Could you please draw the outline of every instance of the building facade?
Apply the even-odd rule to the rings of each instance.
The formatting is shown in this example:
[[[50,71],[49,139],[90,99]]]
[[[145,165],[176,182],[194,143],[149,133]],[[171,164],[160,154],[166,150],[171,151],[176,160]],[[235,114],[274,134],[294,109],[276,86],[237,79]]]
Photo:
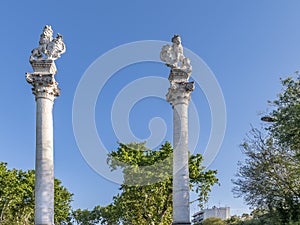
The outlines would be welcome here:
[[[198,225],[196,224],[201,224],[205,219],[213,217],[217,218],[221,218],[223,220],[229,219],[230,217],[230,207],[217,207],[215,206],[211,208],[204,209],[198,212],[193,215],[193,221],[192,219],[193,224]]]

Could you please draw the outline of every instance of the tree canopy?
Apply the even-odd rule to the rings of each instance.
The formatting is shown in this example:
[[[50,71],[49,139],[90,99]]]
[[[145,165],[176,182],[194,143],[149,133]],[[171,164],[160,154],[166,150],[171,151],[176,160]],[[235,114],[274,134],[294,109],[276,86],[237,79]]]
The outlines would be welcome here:
[[[246,203],[255,209],[265,212],[264,214],[271,218],[271,224],[289,224],[293,222],[300,222],[300,159],[299,155],[300,147],[300,79],[287,78],[282,81],[283,88],[277,99],[273,103],[274,108],[268,117],[272,118],[272,123],[268,124],[265,129],[261,129],[253,128],[249,134],[246,140],[241,146],[246,156],[245,162],[240,162],[237,177],[233,182],[235,185],[234,192],[237,197],[243,197]]]
[[[30,225],[34,224],[34,182],[35,176],[33,170],[26,171],[14,169],[8,169],[6,163],[0,163],[0,224],[3,225]],[[61,185],[61,181],[55,178],[55,213],[54,218],[57,225],[69,224],[71,220],[70,216],[72,195],[66,188]]]
[[[220,218],[210,217],[212,218],[208,218],[203,221],[203,225],[226,225],[226,223]]]
[[[170,143],[166,142],[159,150],[153,150],[146,148],[145,143],[133,143],[127,144],[119,143],[118,149],[109,153],[108,162],[112,170],[121,168],[124,175],[124,182],[120,186],[120,193],[114,197],[112,203],[104,207],[99,206],[90,212],[98,212],[98,219],[102,224],[117,225],[115,224],[146,225],[170,225],[172,222],[172,159],[173,149]],[[208,198],[208,194],[211,190],[211,186],[218,183],[216,176],[217,171],[213,170],[205,171],[205,168],[201,166],[202,158],[202,154],[190,155],[189,165],[190,179],[190,188],[198,193],[198,199],[200,207]]]
[[[100,223],[112,225],[123,224],[142,225],[157,224],[168,225],[172,223],[172,158],[173,150],[171,144],[167,142],[158,150],[151,150],[145,147],[145,143],[136,143],[124,144],[120,143],[118,149],[110,153],[108,157],[108,162],[112,170],[121,168],[124,174],[124,182],[120,187],[120,193],[113,197],[113,202],[105,207],[97,206],[92,210],[84,209],[86,210],[79,209],[72,211],[71,207],[72,195],[66,188],[62,186],[61,181],[55,178],[55,224],[60,225],[69,225],[73,223],[80,225],[92,225]],[[34,170],[25,171],[14,169],[8,169],[6,163],[0,163],[0,225],[32,225],[34,221]],[[205,171],[205,168],[201,166],[202,158],[202,154],[190,155],[189,163],[190,181],[190,188],[198,194],[199,205],[202,206],[207,199],[212,186],[218,183],[216,176],[217,171],[213,170]]]

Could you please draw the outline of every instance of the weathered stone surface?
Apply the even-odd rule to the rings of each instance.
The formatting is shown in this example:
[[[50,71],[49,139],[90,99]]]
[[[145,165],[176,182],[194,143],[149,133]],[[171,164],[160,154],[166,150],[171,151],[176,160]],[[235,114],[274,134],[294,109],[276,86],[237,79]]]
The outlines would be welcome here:
[[[192,67],[190,63],[190,59],[184,56],[183,52],[183,48],[181,44],[181,39],[179,35],[174,35],[172,39],[172,43],[173,43],[171,46],[167,44],[163,46],[160,55],[160,59],[164,62],[165,62],[167,66],[172,68],[173,69],[179,69],[183,71],[187,74],[191,74],[192,70]]]
[[[35,96],[36,104],[36,151],[35,174],[35,225],[54,225],[54,172],[53,149],[53,106],[55,98],[60,95],[60,90],[54,77],[57,71],[54,61],[59,58],[61,54],[65,52],[65,46],[62,39],[62,37],[59,33],[56,38],[52,38],[53,31],[51,26],[46,25],[40,37],[39,47],[34,49],[30,58],[30,62],[34,72],[32,73],[26,73],[26,81],[32,85],[32,92]]]
[[[35,225],[47,224],[52,225],[54,224],[54,173],[53,150],[53,116],[52,114],[54,101],[57,96],[59,96],[59,90],[58,85],[54,78],[54,74],[51,73],[53,66],[49,66],[49,64],[43,66],[41,61],[38,68],[48,68],[41,70],[34,68],[35,72],[26,74],[26,81],[32,85],[32,91],[35,96],[36,102],[36,151],[35,174]]]
[[[35,187],[35,224],[54,224],[54,173],[53,150],[53,117],[52,119],[53,100],[51,99],[42,97],[36,95],[36,164],[35,168],[36,172]]]
[[[166,100],[172,105],[173,111],[173,145],[174,149],[173,154],[173,225],[190,225],[189,190],[189,172],[188,163],[189,159],[188,146],[188,108],[191,93],[194,89],[194,83],[188,81],[192,68],[188,59],[183,56],[183,52],[180,37],[175,35],[172,40],[173,44],[172,46],[167,45],[163,47],[161,54],[161,59],[166,62],[167,66],[171,67],[171,71],[169,77],[170,87],[166,96]],[[188,65],[183,64],[188,60]]]
[[[35,73],[42,75],[45,74],[56,74],[57,72],[56,66],[55,65],[54,60],[50,59],[42,59],[40,60],[34,60],[30,61],[30,62]]]
[[[30,57],[30,61],[38,60],[49,59],[55,60],[59,58],[61,54],[65,53],[66,49],[66,47],[63,41],[63,39],[62,35],[58,33],[56,37],[57,38],[53,38],[53,31],[51,26],[47,25],[46,25],[43,30],[42,34],[40,35],[39,46],[36,48],[32,50],[32,53]]]

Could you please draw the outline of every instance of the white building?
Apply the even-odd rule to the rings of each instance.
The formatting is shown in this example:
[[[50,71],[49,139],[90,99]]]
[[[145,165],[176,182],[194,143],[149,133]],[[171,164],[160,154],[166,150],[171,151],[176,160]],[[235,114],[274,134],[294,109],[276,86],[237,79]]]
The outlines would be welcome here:
[[[213,206],[215,207],[205,209],[198,212],[193,215],[193,220],[191,221],[195,224],[199,224],[202,223],[205,219],[213,217],[220,218],[223,220],[229,219],[230,217],[230,207],[219,207]]]

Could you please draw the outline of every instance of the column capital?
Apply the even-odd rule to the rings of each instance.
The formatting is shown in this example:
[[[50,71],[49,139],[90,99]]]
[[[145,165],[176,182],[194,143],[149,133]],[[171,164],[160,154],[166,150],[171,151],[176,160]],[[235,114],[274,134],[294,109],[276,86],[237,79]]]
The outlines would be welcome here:
[[[194,82],[188,82],[189,74],[184,71],[180,69],[171,69],[170,75],[169,76],[170,86],[168,90],[168,92],[166,96],[166,99],[173,107],[178,104],[189,104],[191,92],[194,90]]]
[[[184,82],[180,83],[175,83],[171,84],[171,86],[168,90],[168,92],[166,96],[166,99],[173,107],[178,104],[189,104],[191,92],[194,90],[194,82]]]
[[[57,72],[57,70],[55,64],[53,60],[45,59],[41,60],[31,60],[30,62],[34,71],[33,73],[26,73],[26,81],[32,85],[33,86],[32,91],[36,98],[46,98],[52,101],[54,101],[56,97],[60,95],[60,89],[58,88],[58,84],[55,79],[54,76]]]

